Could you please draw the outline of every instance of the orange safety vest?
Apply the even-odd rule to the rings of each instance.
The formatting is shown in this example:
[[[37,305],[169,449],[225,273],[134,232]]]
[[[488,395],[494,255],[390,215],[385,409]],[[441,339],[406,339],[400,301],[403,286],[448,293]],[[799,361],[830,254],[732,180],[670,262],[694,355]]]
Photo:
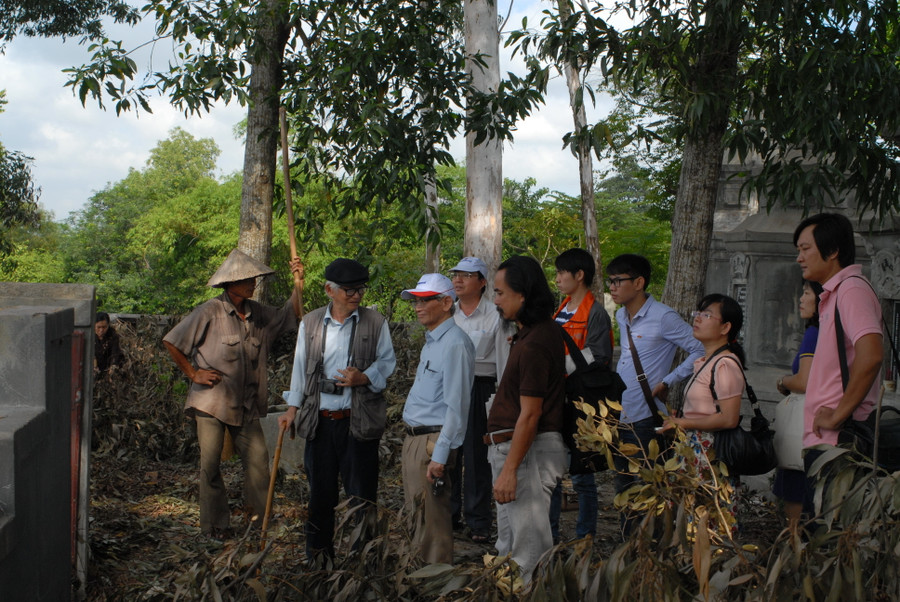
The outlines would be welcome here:
[[[580,349],[585,348],[587,335],[589,313],[595,301],[592,292],[588,291],[572,317],[562,326],[572,338]],[[567,296],[553,315],[554,321],[560,312],[568,303],[571,297]],[[566,355],[569,353],[568,347],[566,347]]]

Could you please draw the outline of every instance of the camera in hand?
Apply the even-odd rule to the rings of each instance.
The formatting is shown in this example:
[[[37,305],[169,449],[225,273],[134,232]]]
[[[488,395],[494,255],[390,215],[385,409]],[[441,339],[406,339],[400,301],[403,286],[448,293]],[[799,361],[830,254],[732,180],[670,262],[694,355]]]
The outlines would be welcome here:
[[[319,388],[321,393],[337,395],[335,394],[342,394],[343,388],[339,386],[336,380],[331,379],[321,378],[319,381]]]
[[[434,496],[439,496],[445,484],[444,480],[439,477],[434,479],[433,483],[432,492]]]

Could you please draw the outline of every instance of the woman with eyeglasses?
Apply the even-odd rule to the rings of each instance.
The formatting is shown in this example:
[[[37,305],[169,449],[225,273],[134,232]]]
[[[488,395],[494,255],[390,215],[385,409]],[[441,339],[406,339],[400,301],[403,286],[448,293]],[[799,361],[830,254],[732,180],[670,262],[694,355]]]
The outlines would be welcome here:
[[[694,337],[704,346],[705,355],[695,361],[693,376],[684,391],[684,405],[678,417],[668,416],[661,430],[665,431],[677,427],[684,430],[694,450],[693,461],[702,474],[709,474],[709,462],[708,451],[713,448],[715,431],[734,428],[740,422],[740,407],[745,383],[742,366],[745,360],[743,349],[736,339],[743,325],[743,313],[741,307],[733,298],[720,294],[709,294],[701,300],[696,311],[692,312]],[[736,515],[736,477],[729,477],[731,490],[727,509],[734,519]],[[736,519],[732,523],[732,531],[736,529]]]

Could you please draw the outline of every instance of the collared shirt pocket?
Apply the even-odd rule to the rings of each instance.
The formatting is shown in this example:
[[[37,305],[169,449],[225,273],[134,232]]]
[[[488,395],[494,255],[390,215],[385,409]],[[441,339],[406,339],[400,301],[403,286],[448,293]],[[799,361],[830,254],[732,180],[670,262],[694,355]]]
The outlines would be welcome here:
[[[236,361],[240,358],[241,351],[240,347],[241,339],[240,335],[223,335],[221,339],[222,343],[222,356],[225,361],[232,362]]]

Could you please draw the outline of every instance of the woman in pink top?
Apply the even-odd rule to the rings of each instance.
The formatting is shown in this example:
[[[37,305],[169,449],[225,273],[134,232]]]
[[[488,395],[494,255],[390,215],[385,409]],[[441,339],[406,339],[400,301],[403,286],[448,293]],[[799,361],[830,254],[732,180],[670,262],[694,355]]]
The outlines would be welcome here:
[[[692,312],[694,337],[703,344],[706,354],[695,362],[693,376],[686,387],[684,395],[684,406],[680,416],[666,418],[662,431],[677,427],[684,429],[694,450],[694,462],[703,474],[708,475],[709,459],[707,453],[713,446],[715,431],[733,428],[739,424],[741,400],[745,383],[743,372],[744,351],[736,339],[743,323],[743,313],[739,304],[732,298],[722,294],[710,294],[701,300],[696,311]],[[730,496],[729,509],[734,517],[736,509],[736,497],[734,489]],[[730,477],[732,488],[737,484],[737,477]],[[732,525],[732,530],[736,529],[736,520]],[[716,394],[714,399],[713,386]]]

